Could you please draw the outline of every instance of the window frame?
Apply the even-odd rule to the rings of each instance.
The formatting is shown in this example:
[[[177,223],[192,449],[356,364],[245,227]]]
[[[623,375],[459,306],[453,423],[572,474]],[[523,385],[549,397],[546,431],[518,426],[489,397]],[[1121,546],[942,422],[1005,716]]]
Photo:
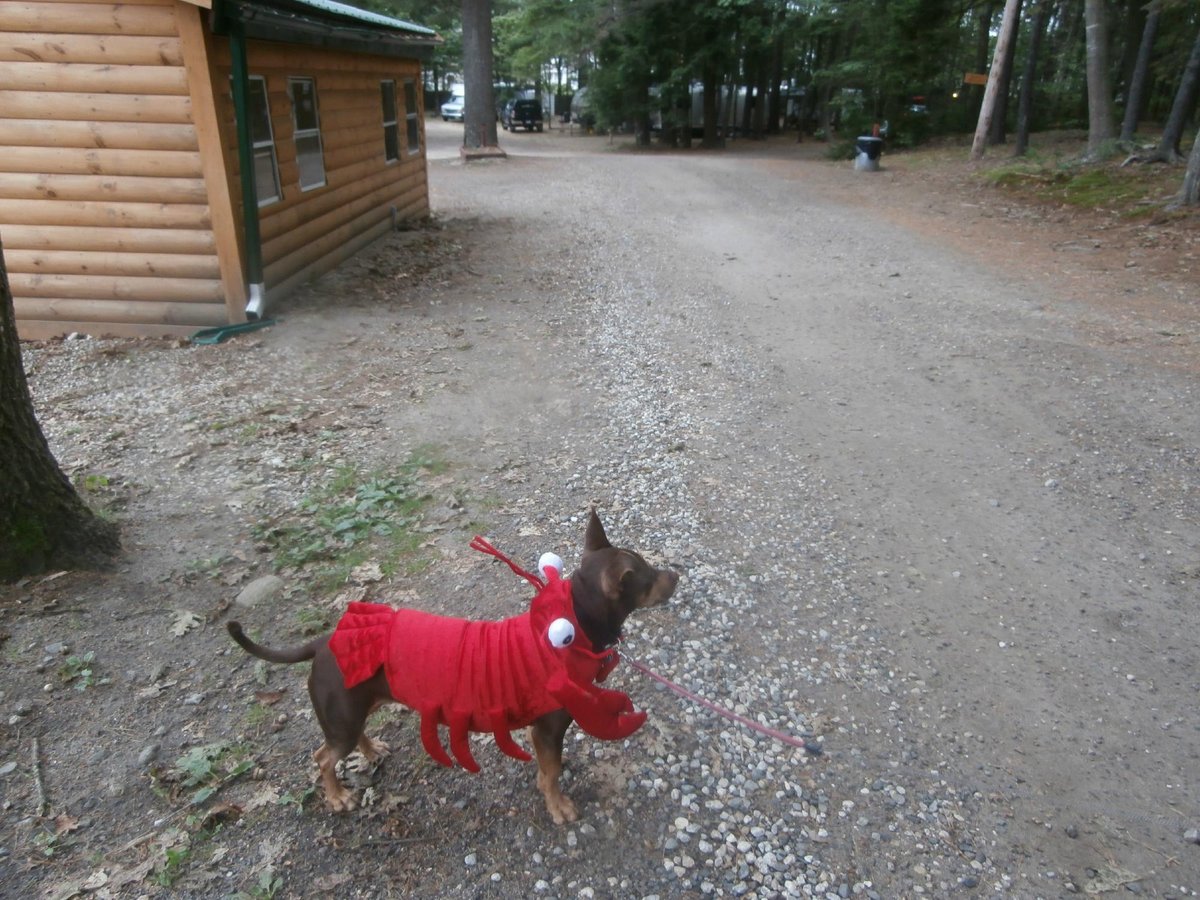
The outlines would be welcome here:
[[[328,181],[323,152],[323,139],[321,134],[318,96],[315,78],[308,76],[288,76],[288,94],[291,107],[293,129],[292,138],[296,151],[297,179],[301,193],[327,186]],[[314,138],[316,142],[316,160],[320,165],[320,182],[305,184],[305,165],[302,161],[301,140],[307,141]],[[294,89],[297,85],[307,84],[311,90],[313,126],[309,128],[300,128],[299,110]],[[307,160],[311,166],[311,157]]]
[[[266,137],[257,140],[254,135],[254,123],[250,123],[251,137],[251,154],[255,167],[254,175],[257,205],[258,209],[282,201],[283,195],[279,171],[278,156],[273,131],[273,124],[271,120],[269,93],[266,76],[250,74],[247,79],[248,90],[252,95],[256,85],[261,85],[264,118],[259,122],[260,126],[265,125]],[[273,182],[273,196],[264,198],[262,194],[264,186],[257,170],[257,161],[267,150]],[[251,115],[255,111],[252,97],[251,102]]]
[[[405,144],[408,156],[419,155],[422,151],[421,130],[419,116],[419,102],[415,79],[407,77],[404,81],[405,115],[406,125]]]
[[[381,113],[383,117],[384,147],[384,157],[387,164],[398,162],[401,158],[401,151],[398,110],[398,95],[396,89],[396,79],[381,79],[380,83],[381,97]],[[387,91],[389,85],[391,90],[391,107],[389,111]],[[391,138],[391,146],[389,146],[389,134]],[[390,154],[394,146],[394,155]],[[390,111],[391,119],[387,118]]]

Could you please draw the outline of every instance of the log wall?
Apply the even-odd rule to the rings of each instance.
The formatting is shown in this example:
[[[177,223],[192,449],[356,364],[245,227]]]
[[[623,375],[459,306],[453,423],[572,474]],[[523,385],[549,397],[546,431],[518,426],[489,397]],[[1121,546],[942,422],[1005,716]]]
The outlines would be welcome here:
[[[76,331],[98,334],[182,334],[200,326],[226,323],[229,316],[179,22],[180,15],[199,17],[199,9],[173,0],[126,0],[118,4],[85,0],[8,0],[0,5],[0,231],[21,337],[38,338]]]
[[[305,282],[324,273],[386,231],[395,216],[401,220],[419,219],[429,214],[423,109],[417,109],[421,146],[412,154],[406,144],[404,81],[416,83],[418,104],[422,103],[420,66],[416,61],[253,41],[247,46],[250,75],[265,78],[283,199],[259,208],[267,298],[273,304]],[[316,89],[326,184],[322,187],[301,192],[288,85],[289,77],[312,78]],[[382,80],[396,81],[400,160],[386,162],[380,96]],[[229,47],[216,46],[214,65],[219,78],[230,76]],[[216,99],[221,120],[233,123],[232,97],[223,94]],[[237,166],[233,128],[228,130],[226,152]]]
[[[5,0],[0,3],[0,231],[21,337],[42,338],[77,331],[99,335],[186,335],[200,327],[244,320],[246,290],[228,40],[210,34],[206,13],[187,0]],[[266,78],[283,199],[259,209],[268,305],[331,268],[386,231],[394,219],[415,219],[429,214],[422,110],[417,110],[421,147],[408,152],[404,83],[413,80],[421,103],[419,62],[303,46],[250,41],[250,74]],[[312,78],[317,88],[326,185],[300,191],[288,77]],[[386,79],[396,81],[400,160],[385,161],[380,85]]]

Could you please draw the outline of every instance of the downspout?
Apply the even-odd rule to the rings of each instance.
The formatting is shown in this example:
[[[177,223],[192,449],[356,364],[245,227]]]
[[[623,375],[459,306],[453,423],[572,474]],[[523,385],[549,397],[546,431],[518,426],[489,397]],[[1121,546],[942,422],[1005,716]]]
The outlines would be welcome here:
[[[248,300],[245,312],[249,320],[259,320],[264,314],[266,302],[263,272],[261,243],[250,118],[249,78],[245,29],[237,13],[226,14],[225,4],[216,4],[220,10],[215,18],[218,33],[225,30],[230,38],[232,89],[234,102],[236,133],[241,191],[248,288]]]

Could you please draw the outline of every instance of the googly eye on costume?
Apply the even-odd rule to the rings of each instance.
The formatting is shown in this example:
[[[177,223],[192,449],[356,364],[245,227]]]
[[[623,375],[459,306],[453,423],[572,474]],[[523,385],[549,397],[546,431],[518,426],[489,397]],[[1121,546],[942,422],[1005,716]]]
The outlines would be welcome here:
[[[548,629],[548,638],[552,646],[556,648],[563,648],[569,646],[575,639],[575,630],[573,624],[565,618],[558,618],[551,622]]]

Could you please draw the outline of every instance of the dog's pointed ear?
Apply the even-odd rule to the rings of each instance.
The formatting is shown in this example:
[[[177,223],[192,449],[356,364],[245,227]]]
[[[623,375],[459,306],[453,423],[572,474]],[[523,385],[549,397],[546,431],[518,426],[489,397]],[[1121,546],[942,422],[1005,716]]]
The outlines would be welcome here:
[[[601,577],[601,589],[606,598],[618,604],[626,594],[631,582],[633,573],[631,565],[625,565],[615,570],[606,567]],[[633,607],[629,607],[626,612],[630,611]]]
[[[599,518],[594,507],[592,506],[585,534],[585,551],[590,552],[611,547]]]

